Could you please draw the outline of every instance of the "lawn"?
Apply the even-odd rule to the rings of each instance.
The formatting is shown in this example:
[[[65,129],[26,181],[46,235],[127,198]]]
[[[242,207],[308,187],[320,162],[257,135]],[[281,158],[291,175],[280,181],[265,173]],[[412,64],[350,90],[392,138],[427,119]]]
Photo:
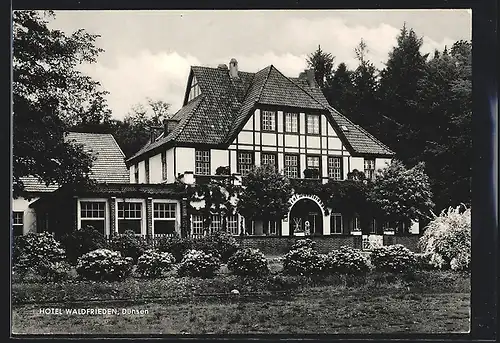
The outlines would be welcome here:
[[[132,279],[116,283],[96,283],[81,281],[55,285],[45,284],[13,284],[13,299],[12,332],[22,334],[55,334],[59,333],[100,334],[207,334],[297,333],[326,334],[345,333],[432,333],[467,332],[469,328],[470,296],[470,281],[468,276],[449,272],[430,271],[418,273],[410,278],[372,273],[363,279],[347,279],[332,278],[318,283],[304,283],[299,279],[285,295],[277,296],[265,291],[265,284],[252,284],[231,275],[220,275],[211,280],[188,278],[177,279],[173,277],[157,280],[142,280]],[[65,314],[65,309],[80,309],[97,308],[117,311],[111,314]],[[241,294],[240,298],[231,297],[228,293],[234,287],[239,287]],[[39,309],[58,309],[64,314],[42,314]],[[142,310],[142,314],[122,314],[123,309]],[[252,295],[255,291],[261,289],[260,295]],[[130,302],[117,299],[136,299]]]

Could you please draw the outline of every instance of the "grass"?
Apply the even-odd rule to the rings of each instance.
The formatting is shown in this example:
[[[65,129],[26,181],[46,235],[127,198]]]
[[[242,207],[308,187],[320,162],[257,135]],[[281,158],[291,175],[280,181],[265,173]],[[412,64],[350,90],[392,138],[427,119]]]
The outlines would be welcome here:
[[[194,301],[187,303],[176,304],[161,302],[139,302],[133,305],[97,303],[90,306],[59,306],[59,308],[84,308],[88,307],[109,308],[116,308],[119,313],[124,309],[147,310],[147,314],[123,315],[48,315],[39,313],[40,305],[23,305],[14,307],[12,320],[14,333],[45,334],[69,333],[74,334],[234,334],[268,333],[270,334],[317,333],[416,333],[468,332],[469,328],[469,293],[449,293],[419,294],[406,291],[375,295],[365,292],[346,290],[339,293],[332,285],[298,293],[290,299],[240,301],[228,299],[224,301]]]

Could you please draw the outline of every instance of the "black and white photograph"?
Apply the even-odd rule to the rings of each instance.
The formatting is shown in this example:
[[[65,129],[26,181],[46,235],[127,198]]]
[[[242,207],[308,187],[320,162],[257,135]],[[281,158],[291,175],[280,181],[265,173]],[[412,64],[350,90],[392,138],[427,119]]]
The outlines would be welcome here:
[[[472,9],[302,10],[12,10],[11,335],[59,335],[159,335],[388,334],[457,334],[471,331],[472,93]]]

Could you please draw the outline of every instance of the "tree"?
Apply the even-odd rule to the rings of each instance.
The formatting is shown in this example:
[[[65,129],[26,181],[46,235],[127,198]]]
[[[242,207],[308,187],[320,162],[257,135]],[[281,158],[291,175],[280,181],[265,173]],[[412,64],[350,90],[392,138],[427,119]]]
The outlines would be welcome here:
[[[351,78],[352,71],[348,70],[346,64],[342,62],[338,66],[334,74],[331,79],[329,86],[324,92],[327,99],[331,106],[335,108],[342,113],[347,115],[350,113],[353,96],[353,86]]]
[[[285,217],[288,213],[289,209],[289,200],[293,193],[292,187],[288,178],[279,173],[271,166],[262,166],[256,168],[245,176],[242,181],[243,189],[237,207],[239,213],[249,220],[278,221]]]
[[[313,68],[315,72],[315,77],[317,82],[319,86],[322,90],[326,89],[329,81],[332,75],[333,65],[334,56],[329,53],[323,51],[319,45],[318,49],[307,57],[306,62],[307,60],[308,67]]]
[[[432,194],[428,177],[423,170],[425,166],[423,162],[419,163],[411,169],[407,169],[400,160],[394,160],[388,167],[384,169],[377,175],[369,194],[370,201],[381,210],[384,216],[387,221],[415,220],[423,218],[430,218],[432,209],[434,205],[432,201]]]
[[[13,16],[13,188],[15,197],[25,188],[20,178],[33,175],[46,184],[59,184],[88,182],[92,157],[85,153],[82,147],[63,140],[70,124],[77,119],[96,122],[106,120],[109,116],[104,97],[106,93],[99,89],[99,83],[84,75],[76,67],[82,63],[94,63],[99,53],[103,51],[94,45],[98,36],[88,34],[82,28],[69,36],[58,30],[52,30],[47,27],[47,18],[55,17],[52,11],[14,11]]]

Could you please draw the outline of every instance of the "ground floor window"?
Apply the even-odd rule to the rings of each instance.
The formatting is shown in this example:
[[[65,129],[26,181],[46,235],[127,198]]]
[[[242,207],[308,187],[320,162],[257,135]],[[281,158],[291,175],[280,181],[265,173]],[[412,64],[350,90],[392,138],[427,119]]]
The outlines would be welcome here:
[[[332,213],[331,216],[331,233],[334,234],[342,234],[343,230],[343,224],[342,215],[339,213]]]
[[[192,231],[192,235],[197,236],[202,236],[204,233],[204,225],[203,216],[201,215],[192,215],[191,221]]]
[[[118,233],[122,235],[125,231],[130,230],[137,234],[141,234],[142,230],[142,202],[118,202]]]
[[[377,232],[377,223],[376,219],[372,219],[372,221],[370,227],[370,233],[372,234],[376,234]]]
[[[214,232],[221,231],[222,227],[222,217],[219,215],[212,215],[211,219],[210,228],[210,232]]]
[[[230,234],[235,235],[239,235],[239,234],[238,215],[232,215],[227,217],[227,230]]]
[[[106,235],[105,226],[106,228],[105,219],[105,209],[106,201],[80,201],[80,228],[92,227],[96,230],[100,232],[104,235]]]
[[[153,203],[153,234],[174,234],[176,227],[176,203]]]
[[[22,211],[14,211],[13,214],[13,225],[12,227],[14,236],[19,236],[23,235],[23,226],[24,222],[23,218],[24,216],[24,212]]]
[[[268,235],[276,236],[279,232],[279,223],[276,221],[268,221],[266,222],[265,223],[265,228],[267,232]]]
[[[360,225],[360,220],[359,216],[355,216],[351,218],[351,222],[350,225],[351,231],[359,231],[361,230]]]
[[[233,235],[239,235],[239,226],[238,215],[230,215],[225,218],[219,214],[211,215],[211,220],[209,228],[209,232],[225,231],[229,233]],[[191,216],[192,235],[205,235],[204,219],[204,215],[196,214]],[[225,229],[224,231],[224,226],[223,219],[225,219]]]

